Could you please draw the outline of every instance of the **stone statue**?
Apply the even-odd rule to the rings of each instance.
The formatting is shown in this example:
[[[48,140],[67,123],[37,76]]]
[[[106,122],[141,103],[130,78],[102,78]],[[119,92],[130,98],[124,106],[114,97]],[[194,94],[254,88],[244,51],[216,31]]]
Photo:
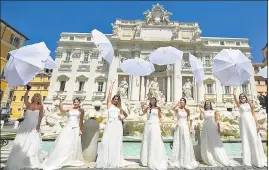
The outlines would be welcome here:
[[[119,28],[117,24],[112,24],[114,23],[111,24],[112,28],[112,33],[114,36],[118,36],[118,30]]]
[[[172,35],[171,39],[173,40],[178,38],[179,27],[177,27],[172,31]]]
[[[196,31],[195,30],[193,39],[200,39],[200,36],[202,32],[199,27],[198,27]]]
[[[145,15],[145,19],[147,24],[152,20],[151,11],[148,10],[144,12],[143,15]]]
[[[192,99],[192,88],[193,86],[192,81],[191,83],[189,77],[186,82],[183,86],[183,93],[185,98],[188,99]]]
[[[128,97],[128,86],[129,88],[127,81],[126,82],[126,77],[124,77],[122,81],[120,83],[118,89],[118,94],[120,95],[122,99],[127,99]]]
[[[134,38],[135,37],[137,36],[138,37],[140,37],[140,36],[142,25],[140,22],[135,28]]]
[[[148,10],[143,13],[145,15],[145,19],[147,24],[151,24],[149,23],[160,25],[164,24],[168,24],[170,21],[170,19],[169,19],[172,14],[173,13],[166,11],[168,10],[164,10],[164,9],[161,5],[157,4],[155,6],[154,4],[151,11]]]
[[[170,17],[172,14],[172,13],[167,11],[166,9],[164,12],[163,21],[164,21],[168,24],[170,21]]]
[[[149,84],[149,93],[150,97],[155,97],[158,101],[159,97],[159,92],[160,94],[159,87],[159,83],[157,81],[157,77],[154,77],[153,82],[152,80]]]

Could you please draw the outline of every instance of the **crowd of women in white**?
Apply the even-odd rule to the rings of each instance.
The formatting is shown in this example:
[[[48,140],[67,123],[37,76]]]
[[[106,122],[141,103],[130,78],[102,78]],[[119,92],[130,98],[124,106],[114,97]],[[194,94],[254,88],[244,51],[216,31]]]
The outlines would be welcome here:
[[[28,94],[31,86],[27,86],[27,91],[24,97],[24,102],[27,109],[24,120],[19,129],[5,167],[8,170],[19,170],[25,168],[35,168],[47,170],[59,169],[65,166],[74,166],[79,167],[85,164],[82,154],[81,141],[81,134],[86,132],[82,132],[84,110],[80,108],[80,99],[73,99],[73,106],[65,110],[60,101],[60,111],[68,116],[67,124],[62,130],[55,142],[54,148],[48,156],[44,157],[40,149],[41,144],[40,125],[43,115],[42,99],[40,94],[36,94],[32,97],[31,102],[28,102]],[[162,115],[160,107],[158,107],[156,98],[152,97],[148,106],[144,105],[142,107],[143,115],[147,114],[143,136],[140,160],[142,165],[154,169],[167,169],[169,165],[173,167],[192,169],[196,168],[199,164],[195,159],[191,137],[190,116],[190,112],[186,107],[186,100],[183,98],[173,107],[176,124],[174,132],[173,148],[170,160],[166,153],[161,134],[162,119]],[[100,145],[96,162],[95,168],[119,168],[135,164],[136,163],[124,160],[122,147],[123,131],[122,122],[127,116],[121,107],[121,100],[120,96],[116,95],[112,97],[112,91],[114,82],[112,82],[107,101],[108,119]],[[259,128],[252,104],[248,102],[246,95],[242,94],[239,95],[239,102],[236,96],[236,91],[234,88],[234,98],[237,106],[241,114],[240,119],[240,133],[242,141],[243,163],[248,166],[262,167],[267,166],[267,159],[264,152],[259,134]],[[201,157],[203,162],[211,166],[234,166],[239,164],[232,159],[229,159],[221,141],[220,134],[220,128],[218,120],[218,112],[213,110],[210,100],[205,102],[203,108],[200,108],[201,112],[200,118],[204,120],[201,137]]]

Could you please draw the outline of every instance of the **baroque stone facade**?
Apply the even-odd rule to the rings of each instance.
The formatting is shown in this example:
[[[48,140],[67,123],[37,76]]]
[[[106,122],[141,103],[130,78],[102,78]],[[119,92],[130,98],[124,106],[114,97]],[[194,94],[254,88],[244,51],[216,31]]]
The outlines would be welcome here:
[[[234,107],[232,93],[233,87],[224,87],[220,83],[212,74],[212,60],[217,53],[224,48],[239,49],[248,57],[251,59],[250,47],[246,38],[201,37],[202,31],[197,22],[182,22],[170,20],[171,13],[164,9],[160,4],[153,5],[152,9],[144,12],[145,20],[124,20],[118,19],[112,24],[112,34],[106,35],[112,43],[115,50],[115,54],[114,59],[110,65],[99,56],[98,51],[93,42],[91,33],[61,33],[56,52],[56,56],[57,70],[53,71],[49,89],[49,93],[45,103],[52,103],[57,94],[65,98],[65,104],[71,105],[73,98],[78,97],[83,100],[83,108],[91,110],[98,110],[105,107],[105,101],[111,81],[116,80],[113,94],[119,93],[124,95],[124,98],[133,104],[139,101],[146,101],[151,90],[151,82],[156,80],[156,85],[158,84],[157,94],[161,96],[160,100],[169,103],[176,101],[185,96],[188,98],[188,105],[193,106],[198,105],[206,99],[211,100],[218,107]],[[185,52],[183,56],[183,60],[168,66],[155,66],[157,71],[148,76],[142,77],[129,76],[121,71],[120,66],[124,60],[137,57],[148,60],[149,54],[159,47],[165,46],[172,46]],[[199,58],[203,62],[205,70],[205,79],[202,85],[197,84],[193,76],[188,59],[188,52]],[[238,88],[238,93],[245,92],[250,98],[255,99],[257,93],[253,75],[246,84]]]

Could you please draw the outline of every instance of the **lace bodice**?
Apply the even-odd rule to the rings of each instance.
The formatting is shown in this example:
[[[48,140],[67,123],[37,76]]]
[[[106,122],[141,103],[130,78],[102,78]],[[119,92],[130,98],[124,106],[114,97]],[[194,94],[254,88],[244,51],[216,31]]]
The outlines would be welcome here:
[[[241,113],[246,112],[251,112],[251,108],[249,104],[250,103],[243,103],[245,104],[241,104],[239,108],[239,112]]]
[[[213,120],[215,117],[215,111],[213,110],[205,110],[204,113],[204,119],[212,118]]]
[[[158,112],[159,112],[157,108],[152,108],[154,109],[149,110],[151,109],[148,109],[148,122],[159,122]]]
[[[108,110],[108,119],[111,120],[120,119],[118,117],[120,113],[120,109],[113,105],[112,104]]]
[[[67,117],[68,117],[67,121],[66,126],[78,127],[79,125],[80,115],[80,111],[78,110],[70,110],[72,111],[67,112]]]
[[[249,104],[250,103],[243,103],[245,104],[241,104],[239,108],[240,115],[243,116],[247,116],[245,115],[251,116],[251,108]]]
[[[175,113],[175,118],[176,116],[177,121],[183,120],[187,120],[187,112],[183,109],[179,109],[178,107],[178,112]]]
[[[24,119],[23,124],[27,124],[29,128],[31,126],[33,128],[35,128],[37,126],[38,122],[39,114],[39,110],[34,110],[34,111],[27,109],[24,115],[25,118]]]

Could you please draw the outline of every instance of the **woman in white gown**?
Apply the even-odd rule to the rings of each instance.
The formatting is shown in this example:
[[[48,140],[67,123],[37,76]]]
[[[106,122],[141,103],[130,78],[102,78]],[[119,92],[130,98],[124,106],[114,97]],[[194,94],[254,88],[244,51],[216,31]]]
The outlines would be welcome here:
[[[61,131],[56,140],[54,144],[54,147],[48,158],[43,162],[42,169],[45,170],[50,170],[59,169],[65,166],[74,166],[78,167],[84,165],[84,161],[82,153],[82,149],[81,140],[83,120],[84,114],[84,110],[80,108],[80,99],[76,98],[73,101],[73,107],[66,109],[63,108],[62,101],[60,101],[60,106],[59,106],[61,113],[66,114],[68,118],[66,125]]]
[[[198,167],[198,163],[195,159],[191,136],[190,137],[191,132],[190,121],[190,112],[189,110],[185,108],[186,102],[185,98],[181,98],[179,102],[172,108],[175,112],[175,116],[177,120],[176,127],[175,127],[173,143],[172,155],[169,162],[172,167],[182,168],[191,169]]]
[[[116,95],[111,99],[114,82],[112,82],[107,99],[108,119],[107,123],[105,127],[101,143],[98,151],[98,155],[96,163],[95,168],[118,168],[126,166],[133,164],[132,163],[125,160],[124,161],[122,145],[123,133],[123,127],[122,122],[127,116],[123,111],[121,107],[121,100],[119,95]]]
[[[151,169],[158,170],[162,170],[167,169],[168,163],[168,158],[167,156],[162,138],[160,124],[162,121],[162,115],[160,107],[157,107],[157,101],[155,97],[152,97],[150,100],[149,106],[145,107],[141,107],[144,108],[142,116],[143,115],[147,114],[148,119],[146,120],[144,130],[142,143],[140,159],[143,166],[146,166]]]
[[[40,148],[42,140],[40,132],[40,125],[43,115],[43,111],[42,98],[40,94],[36,93],[32,98],[30,104],[28,100],[29,89],[30,91],[31,87],[27,84],[27,90],[24,96],[24,103],[26,107],[25,118],[21,124],[19,128],[15,139],[5,167],[6,170],[18,170],[26,168],[38,169],[43,161],[41,152]]]
[[[243,93],[239,95],[239,102],[236,96],[236,89],[235,87],[233,91],[234,99],[236,104],[239,109],[240,115],[240,134],[242,142],[243,158],[243,163],[248,166],[249,166],[253,165],[257,167],[262,167],[267,166],[267,159],[264,152],[259,132],[259,127],[255,113],[253,104],[248,102],[247,96]]]
[[[200,120],[204,119],[202,130],[201,139],[201,157],[203,161],[203,162],[210,166],[235,166],[236,162],[229,158],[225,150],[219,133],[220,133],[220,126],[218,120],[218,112],[213,110],[211,102],[207,99],[204,104],[204,109],[200,108]]]

